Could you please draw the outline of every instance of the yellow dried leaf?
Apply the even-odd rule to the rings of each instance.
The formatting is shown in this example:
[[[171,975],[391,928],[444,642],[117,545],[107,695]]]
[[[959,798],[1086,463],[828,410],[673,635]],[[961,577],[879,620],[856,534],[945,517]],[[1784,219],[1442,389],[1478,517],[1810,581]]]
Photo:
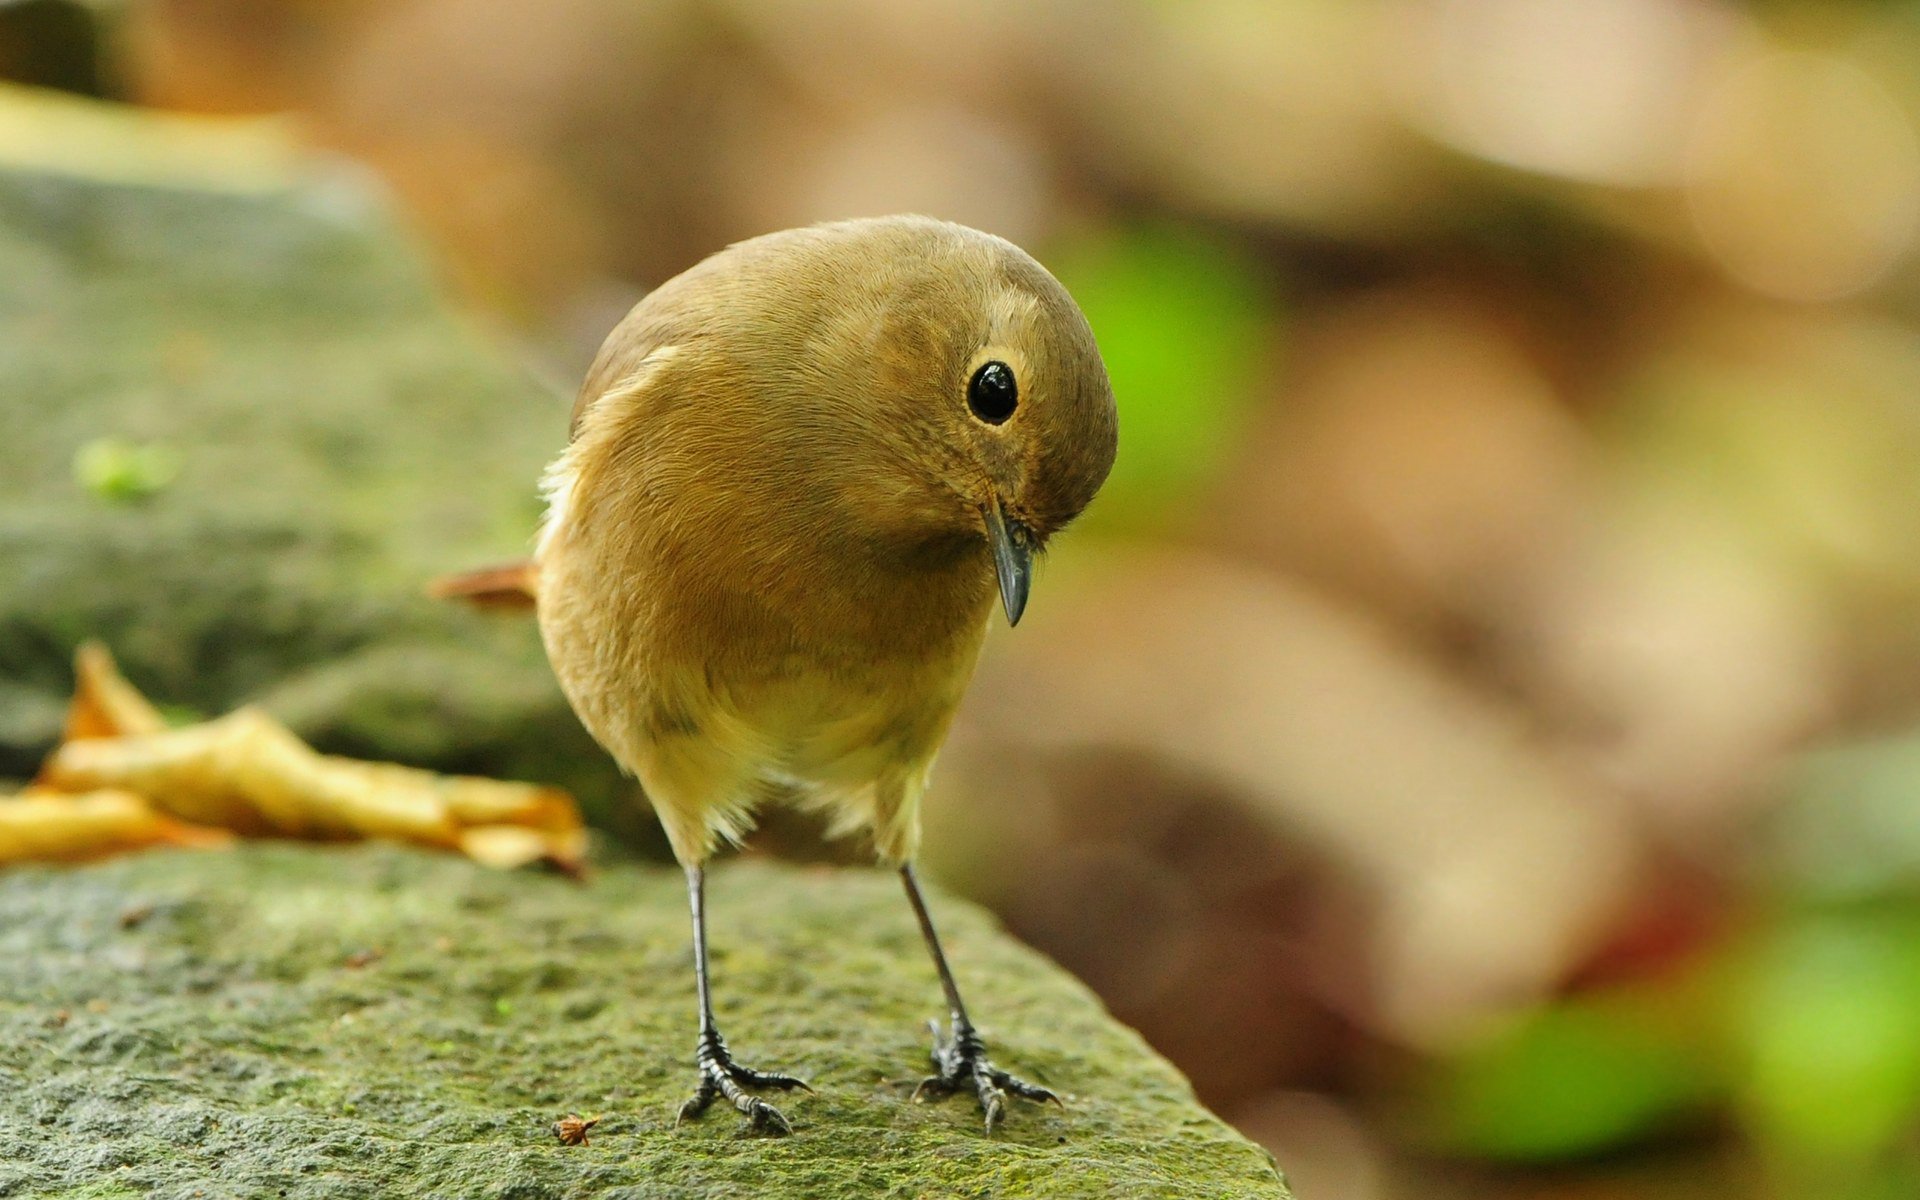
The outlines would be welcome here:
[[[245,710],[233,716],[249,718],[225,757],[233,779],[277,833],[319,839],[384,837],[448,848],[455,847],[457,829],[443,805],[405,769],[318,755],[290,732],[261,713]]]
[[[575,872],[583,860],[587,837],[572,798],[554,788],[481,778],[446,776],[415,768],[320,755],[272,717],[251,708],[190,727],[167,730],[149,703],[119,675],[103,647],[82,648],[70,735],[43,767],[42,783],[68,793],[114,789],[141,796],[160,814],[251,835],[275,835],[320,840],[387,838],[460,851],[490,866],[517,866],[541,860]]]
[[[75,652],[76,688],[69,706],[62,741],[158,732],[167,727],[159,711],[120,674],[111,655],[102,643],[91,641],[81,645]]]
[[[490,825],[464,829],[459,836],[460,850],[476,862],[502,869],[510,869],[548,861],[567,868],[577,863],[584,848],[584,838],[570,846],[557,844],[554,835],[548,832],[516,825]]]
[[[261,745],[270,747],[271,735],[258,730],[253,714],[244,710],[226,718],[177,730],[123,737],[86,739],[61,745],[42,768],[41,783],[57,790],[78,792],[109,788],[135,792],[169,815],[199,824],[218,826],[253,836],[277,831],[239,786],[240,769]]]
[[[225,832],[189,826],[162,815],[140,796],[125,791],[103,790],[74,795],[32,790],[16,796],[0,797],[0,864],[30,861],[78,861],[156,845],[220,845],[232,840]]]

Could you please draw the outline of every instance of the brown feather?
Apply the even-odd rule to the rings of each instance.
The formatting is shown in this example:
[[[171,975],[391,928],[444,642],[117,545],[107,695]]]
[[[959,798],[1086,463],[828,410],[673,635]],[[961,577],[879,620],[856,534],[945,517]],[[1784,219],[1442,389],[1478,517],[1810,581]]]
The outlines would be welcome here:
[[[533,612],[536,604],[536,571],[532,559],[438,577],[428,583],[427,592],[435,599],[458,600],[483,608]]]
[[[1033,260],[1004,240],[927,218],[883,218],[788,231],[735,245],[661,286],[632,311],[603,346],[574,407],[572,442],[548,474],[549,518],[538,548],[540,622],[556,675],[588,728],[645,786],[682,860],[693,864],[747,828],[759,797],[793,793],[832,812],[845,829],[869,828],[883,857],[905,861],[918,843],[917,799],[976,660],[996,591],[982,508],[997,503],[1043,541],[1089,502],[1114,458],[1114,405],[1089,328],[1064,290]],[[984,353],[1007,360],[1024,380],[1015,418],[995,427],[968,414],[966,382]]]

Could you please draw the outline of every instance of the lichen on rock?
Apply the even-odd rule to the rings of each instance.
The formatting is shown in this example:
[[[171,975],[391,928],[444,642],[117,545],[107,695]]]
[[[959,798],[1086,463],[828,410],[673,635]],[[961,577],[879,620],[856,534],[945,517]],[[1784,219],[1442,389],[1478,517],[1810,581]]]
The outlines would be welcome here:
[[[0,877],[0,1197],[570,1198],[833,1197],[1286,1197],[1270,1158],[1198,1106],[1184,1080],[1063,972],[998,931],[977,908],[936,896],[956,967],[999,1060],[1062,1093],[1067,1107],[1020,1105],[991,1137],[969,1102],[909,1103],[927,1061],[926,1019],[939,1014],[938,987],[895,879],[879,871],[800,869],[749,860],[717,869],[709,887],[721,1024],[745,1061],[801,1073],[818,1091],[784,1101],[796,1132],[784,1140],[749,1136],[723,1107],[675,1128],[674,1111],[691,1086],[695,1013],[681,878],[671,869],[616,863],[582,886],[556,877],[491,872],[455,858],[385,846],[324,848],[256,842],[227,853],[156,852],[85,868],[18,868]],[[602,1117],[587,1145],[563,1146],[552,1125],[571,1113]]]

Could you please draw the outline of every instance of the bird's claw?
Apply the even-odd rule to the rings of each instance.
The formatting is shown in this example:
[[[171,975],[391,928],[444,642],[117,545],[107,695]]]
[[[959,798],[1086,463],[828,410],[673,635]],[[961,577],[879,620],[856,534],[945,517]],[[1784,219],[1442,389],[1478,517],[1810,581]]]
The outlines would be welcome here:
[[[1007,1096],[1011,1095],[1037,1102],[1052,1102],[1065,1107],[1056,1094],[1047,1089],[1024,1081],[994,1066],[986,1054],[984,1042],[969,1024],[956,1021],[950,1034],[942,1030],[938,1022],[928,1022],[935,1038],[931,1056],[937,1073],[922,1080],[910,1097],[916,1102],[927,1096],[938,1098],[969,1088],[974,1092],[984,1115],[987,1130],[990,1134],[1004,1116]]]
[[[791,1124],[777,1108],[748,1093],[749,1088],[797,1089],[811,1093],[812,1089],[802,1079],[783,1073],[758,1071],[736,1064],[718,1031],[702,1033],[696,1062],[702,1076],[695,1092],[680,1108],[675,1123],[699,1117],[719,1098],[724,1098],[748,1119],[748,1127],[754,1131],[779,1137],[791,1133]]]

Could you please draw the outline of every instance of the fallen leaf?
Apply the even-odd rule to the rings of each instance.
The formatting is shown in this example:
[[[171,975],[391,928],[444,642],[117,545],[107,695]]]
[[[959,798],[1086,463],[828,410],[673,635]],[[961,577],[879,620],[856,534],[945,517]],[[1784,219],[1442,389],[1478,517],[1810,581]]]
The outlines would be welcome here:
[[[566,871],[576,871],[584,855],[584,830],[573,834],[535,829],[513,825],[492,825],[466,829],[460,836],[460,849],[469,857],[482,864],[502,869],[510,869],[546,861]]]
[[[65,744],[50,758],[42,777],[47,785],[72,792],[114,787],[144,796],[167,815],[252,835],[275,835],[315,840],[385,838],[469,852],[489,865],[516,866],[545,859],[575,869],[584,851],[584,828],[569,798],[553,789],[477,778],[445,776],[414,768],[320,755],[275,720],[258,710],[244,709],[225,717],[182,729],[126,737],[89,739]]]
[[[508,868],[543,862],[577,875],[587,850],[584,824],[570,795],[554,788],[322,755],[266,713],[247,708],[210,721],[170,730],[155,707],[120,675],[105,647],[89,642],[76,655],[76,687],[63,742],[45,764],[33,790],[0,808],[0,862],[90,857],[159,843],[225,840],[227,833],[321,840],[391,839],[462,852],[485,865]]]
[[[110,653],[102,643],[90,641],[78,647],[75,656],[76,688],[69,707],[62,738],[63,743],[83,739],[159,732],[167,727],[159,711],[119,673]]]
[[[231,836],[221,831],[194,827],[158,812],[144,797],[123,789],[87,789],[78,794],[60,794],[37,788],[15,796],[0,798],[0,864],[31,861],[80,861],[159,845],[214,846],[227,843]]]

